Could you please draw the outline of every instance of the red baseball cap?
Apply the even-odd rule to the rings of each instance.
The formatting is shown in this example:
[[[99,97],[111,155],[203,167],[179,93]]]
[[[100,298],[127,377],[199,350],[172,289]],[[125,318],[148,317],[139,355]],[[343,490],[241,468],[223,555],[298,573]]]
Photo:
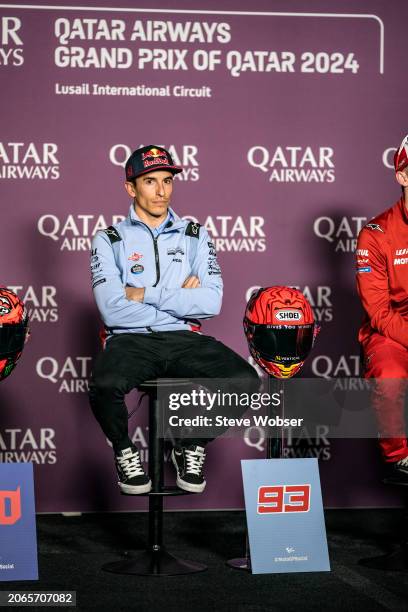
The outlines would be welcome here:
[[[408,165],[408,135],[404,137],[404,138],[399,148],[396,152],[394,156],[394,162],[395,172],[401,171],[405,169]]]

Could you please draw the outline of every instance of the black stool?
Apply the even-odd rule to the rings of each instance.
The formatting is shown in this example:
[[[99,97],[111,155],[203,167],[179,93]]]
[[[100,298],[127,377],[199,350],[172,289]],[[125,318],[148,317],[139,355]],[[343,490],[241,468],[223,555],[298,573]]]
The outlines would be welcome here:
[[[172,386],[188,385],[190,381],[161,379],[157,380],[146,381],[137,388],[147,394],[149,398],[149,475],[152,482],[152,490],[145,495],[149,495],[149,534],[147,550],[139,551],[129,559],[105,564],[102,569],[109,572],[124,574],[160,576],[173,576],[201,572],[207,569],[205,565],[177,558],[166,550],[163,545],[163,498],[169,496],[190,494],[174,486],[164,486],[164,439],[159,437],[160,427],[160,420],[162,416],[161,403],[157,396],[158,389],[168,388]]]

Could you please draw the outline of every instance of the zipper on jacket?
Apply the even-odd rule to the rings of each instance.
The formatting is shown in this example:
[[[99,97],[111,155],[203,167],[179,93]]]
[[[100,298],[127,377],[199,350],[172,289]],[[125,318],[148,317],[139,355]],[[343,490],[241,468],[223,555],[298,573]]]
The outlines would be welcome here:
[[[153,287],[156,287],[159,282],[160,278],[160,264],[158,246],[157,242],[160,235],[160,234],[155,238],[153,234],[153,233],[148,225],[140,221],[141,225],[145,226],[146,228],[149,232],[152,238],[154,247],[155,262],[156,272],[156,281],[153,285]],[[170,227],[174,224],[172,222],[170,226],[168,223],[165,227],[165,228]]]
[[[152,287],[156,287],[160,279],[160,267],[159,254],[157,242],[158,238],[158,235],[156,239],[152,234],[153,241],[154,245],[155,258],[156,272],[156,281]]]
[[[143,225],[144,225],[149,232],[152,238],[154,247],[155,262],[156,272],[156,281],[153,285],[153,287],[156,287],[160,279],[160,264],[158,247],[157,242],[159,236],[158,235],[156,239],[153,234],[153,233],[149,227],[149,226],[142,222],[139,222]]]

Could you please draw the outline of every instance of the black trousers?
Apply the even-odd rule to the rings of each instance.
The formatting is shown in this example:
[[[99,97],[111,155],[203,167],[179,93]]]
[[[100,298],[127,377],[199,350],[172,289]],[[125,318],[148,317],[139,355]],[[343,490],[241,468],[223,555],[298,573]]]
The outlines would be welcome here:
[[[255,370],[247,361],[223,344],[212,337],[188,331],[170,331],[168,332],[154,332],[147,334],[119,334],[108,340],[106,347],[97,357],[95,361],[89,387],[89,393],[91,408],[105,435],[111,442],[115,451],[128,447],[130,443],[128,432],[128,414],[125,402],[125,395],[148,379],[167,378],[230,379],[233,389],[236,393],[253,392],[258,388],[260,382]],[[185,443],[204,445],[209,439],[190,439]]]

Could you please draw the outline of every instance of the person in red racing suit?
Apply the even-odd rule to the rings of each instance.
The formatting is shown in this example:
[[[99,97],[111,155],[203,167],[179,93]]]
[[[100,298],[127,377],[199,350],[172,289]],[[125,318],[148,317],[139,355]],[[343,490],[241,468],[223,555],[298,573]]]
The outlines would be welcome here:
[[[394,157],[396,179],[403,189],[403,195],[397,203],[364,226],[359,234],[356,252],[357,260],[357,288],[366,314],[365,319],[359,331],[359,340],[363,349],[364,361],[364,377],[377,379],[373,387],[372,402],[376,416],[379,433],[379,441],[383,457],[393,473],[408,483],[408,448],[404,414],[405,395],[408,376],[408,136],[406,136]]]

